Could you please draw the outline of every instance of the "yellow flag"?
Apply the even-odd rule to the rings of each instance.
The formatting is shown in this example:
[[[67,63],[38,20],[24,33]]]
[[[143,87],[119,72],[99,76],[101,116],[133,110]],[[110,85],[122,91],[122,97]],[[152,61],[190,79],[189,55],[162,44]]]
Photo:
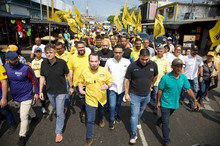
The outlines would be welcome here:
[[[119,31],[121,31],[123,27],[119,19],[118,15],[117,13],[114,17],[114,23],[116,27]]]
[[[65,20],[64,15],[66,15],[66,12],[64,11],[56,11],[54,14],[53,20],[56,22],[66,22],[66,18]]]
[[[127,5],[124,5],[123,16],[122,17],[122,21],[125,27],[128,25],[135,27],[135,23],[133,21],[131,16],[128,11]]]
[[[209,31],[210,38],[212,42],[212,45],[210,49],[210,50],[214,49],[212,48],[216,46],[219,44],[220,44],[220,20],[218,20],[214,27],[211,29]]]
[[[142,18],[141,11],[140,9],[137,17],[136,27],[135,28],[137,32],[141,32],[142,30],[142,23],[141,25]]]
[[[137,21],[137,19],[135,15],[135,14],[134,10],[131,14],[132,19],[135,24]]]
[[[154,29],[154,37],[156,38],[165,34],[165,27],[164,29],[163,21],[164,17],[162,15],[158,14],[156,20],[155,18]]]
[[[74,8],[75,16],[76,21],[81,28],[82,28],[84,24],[83,23],[80,13],[76,6],[74,4]]]

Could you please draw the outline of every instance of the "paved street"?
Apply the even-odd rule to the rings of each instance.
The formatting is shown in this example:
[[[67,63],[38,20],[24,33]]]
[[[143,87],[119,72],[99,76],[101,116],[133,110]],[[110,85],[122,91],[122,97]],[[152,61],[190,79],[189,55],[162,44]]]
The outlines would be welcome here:
[[[206,102],[204,107],[198,112],[193,112],[189,110],[187,106],[181,105],[179,110],[175,111],[170,120],[170,126],[172,142],[173,146],[189,146],[201,144],[203,146],[213,145],[217,146],[220,145],[220,125],[219,127],[220,119],[220,95],[219,91],[220,87],[217,88],[209,93],[210,102]],[[86,129],[84,124],[80,123],[79,118],[79,109],[75,104],[67,115],[64,133],[64,138],[61,144],[57,144],[54,142],[55,134],[54,135],[55,123],[55,117],[52,122],[48,119],[42,117],[39,106],[32,107],[37,113],[39,118],[37,122],[31,123],[30,130],[28,134],[28,139],[27,146],[46,146],[44,145],[52,146],[56,145],[75,146],[80,146],[84,144],[85,138],[85,133]],[[101,146],[103,145],[108,146],[123,146],[128,145],[130,128],[129,121],[130,111],[128,103],[124,103],[121,112],[123,123],[115,125],[115,130],[112,131],[108,130],[108,113],[106,113],[106,126],[100,129],[96,123],[95,130],[95,134],[94,145]],[[140,146],[142,145],[157,146],[162,145],[161,131],[155,124],[157,116],[153,114],[149,105],[144,112],[142,122],[141,120],[142,129],[139,133],[138,141],[136,145]],[[12,135],[8,135],[6,123],[2,121],[1,125],[0,140],[0,146],[12,146],[16,144],[18,138],[19,126],[17,127],[17,131]],[[14,103],[10,102],[13,111],[15,115],[19,115],[15,113],[18,110],[14,108]],[[16,120],[19,120],[18,116],[16,116]]]

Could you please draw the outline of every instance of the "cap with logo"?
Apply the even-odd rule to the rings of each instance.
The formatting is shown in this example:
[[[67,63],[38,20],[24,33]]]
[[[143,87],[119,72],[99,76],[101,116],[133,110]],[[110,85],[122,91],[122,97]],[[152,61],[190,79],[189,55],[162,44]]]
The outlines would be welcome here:
[[[191,47],[192,52],[193,51],[198,51],[198,46],[194,45]]]
[[[35,52],[39,51],[42,52],[41,48],[40,47],[36,47],[34,51]]]

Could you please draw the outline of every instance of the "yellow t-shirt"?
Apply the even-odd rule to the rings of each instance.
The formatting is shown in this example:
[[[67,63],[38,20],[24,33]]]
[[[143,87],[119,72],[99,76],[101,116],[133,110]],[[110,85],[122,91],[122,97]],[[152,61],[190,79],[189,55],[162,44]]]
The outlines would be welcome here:
[[[105,103],[106,105],[107,99],[106,90],[102,90],[100,89],[103,84],[108,84],[112,82],[112,80],[113,80],[111,75],[107,69],[103,67],[99,67],[97,71],[94,71],[89,68],[91,67],[88,67],[83,69],[78,81],[84,85],[85,85],[86,89],[85,101],[86,103],[87,104],[93,107],[98,107],[98,103],[100,103],[103,107]]]
[[[155,62],[156,62],[156,63],[158,67],[158,76],[156,81],[154,85],[154,86],[158,86],[159,83],[163,75],[165,75],[165,74],[170,72],[171,71],[171,67],[168,61],[165,57],[160,58],[157,56],[155,56],[150,59]]]
[[[7,76],[5,68],[1,65],[0,66],[0,80],[8,79],[7,78]]]
[[[131,47],[133,57],[135,62],[137,60],[138,60],[140,52],[140,51],[142,48],[138,50],[134,47],[132,49]]]
[[[38,60],[34,59],[31,63],[31,66],[34,72],[36,77],[39,78],[40,78],[40,74],[41,64],[43,61],[43,59]]]
[[[69,59],[71,55],[69,52],[65,51],[62,55],[60,55],[57,53],[56,52],[56,57],[60,59],[62,59],[66,62],[68,62]]]
[[[75,45],[74,47],[73,45],[70,50],[70,54],[73,55],[75,53],[76,49]]]
[[[78,79],[81,73],[81,71],[83,68],[87,68],[89,65],[88,56],[90,56],[86,53],[82,56],[81,56],[77,54],[73,54],[69,59],[68,63],[67,63],[69,70],[72,70],[73,72],[73,83],[74,87],[78,86]]]

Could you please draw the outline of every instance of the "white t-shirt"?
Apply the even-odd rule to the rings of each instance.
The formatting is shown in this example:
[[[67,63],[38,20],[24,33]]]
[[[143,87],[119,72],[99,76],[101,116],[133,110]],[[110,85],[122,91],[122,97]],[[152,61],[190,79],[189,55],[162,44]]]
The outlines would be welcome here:
[[[46,58],[45,49],[45,45],[43,44],[39,45],[41,46],[34,45],[32,48],[32,52],[33,54],[36,47],[40,47],[42,51],[42,57],[45,58]]]
[[[184,63],[184,57],[181,53],[179,56],[180,57],[176,57],[173,53],[170,57],[171,65],[172,63],[172,61],[177,58],[182,60]]]
[[[120,93],[124,92],[124,88],[123,83],[124,85],[124,79],[126,72],[128,65],[129,67],[130,61],[128,59],[122,58],[121,59],[119,62],[114,59],[116,58],[112,58],[108,59],[105,65],[105,68],[107,68],[111,74],[113,78],[112,86],[109,89],[114,91],[119,94],[122,94]]]
[[[184,61],[183,61],[185,65],[184,72],[184,73],[190,81],[191,80],[192,80],[196,78],[197,76],[198,78],[198,73],[199,67],[203,66],[203,62],[202,57],[201,57],[198,55],[197,55],[194,57],[190,56],[192,55],[186,55],[188,56],[184,56]]]

